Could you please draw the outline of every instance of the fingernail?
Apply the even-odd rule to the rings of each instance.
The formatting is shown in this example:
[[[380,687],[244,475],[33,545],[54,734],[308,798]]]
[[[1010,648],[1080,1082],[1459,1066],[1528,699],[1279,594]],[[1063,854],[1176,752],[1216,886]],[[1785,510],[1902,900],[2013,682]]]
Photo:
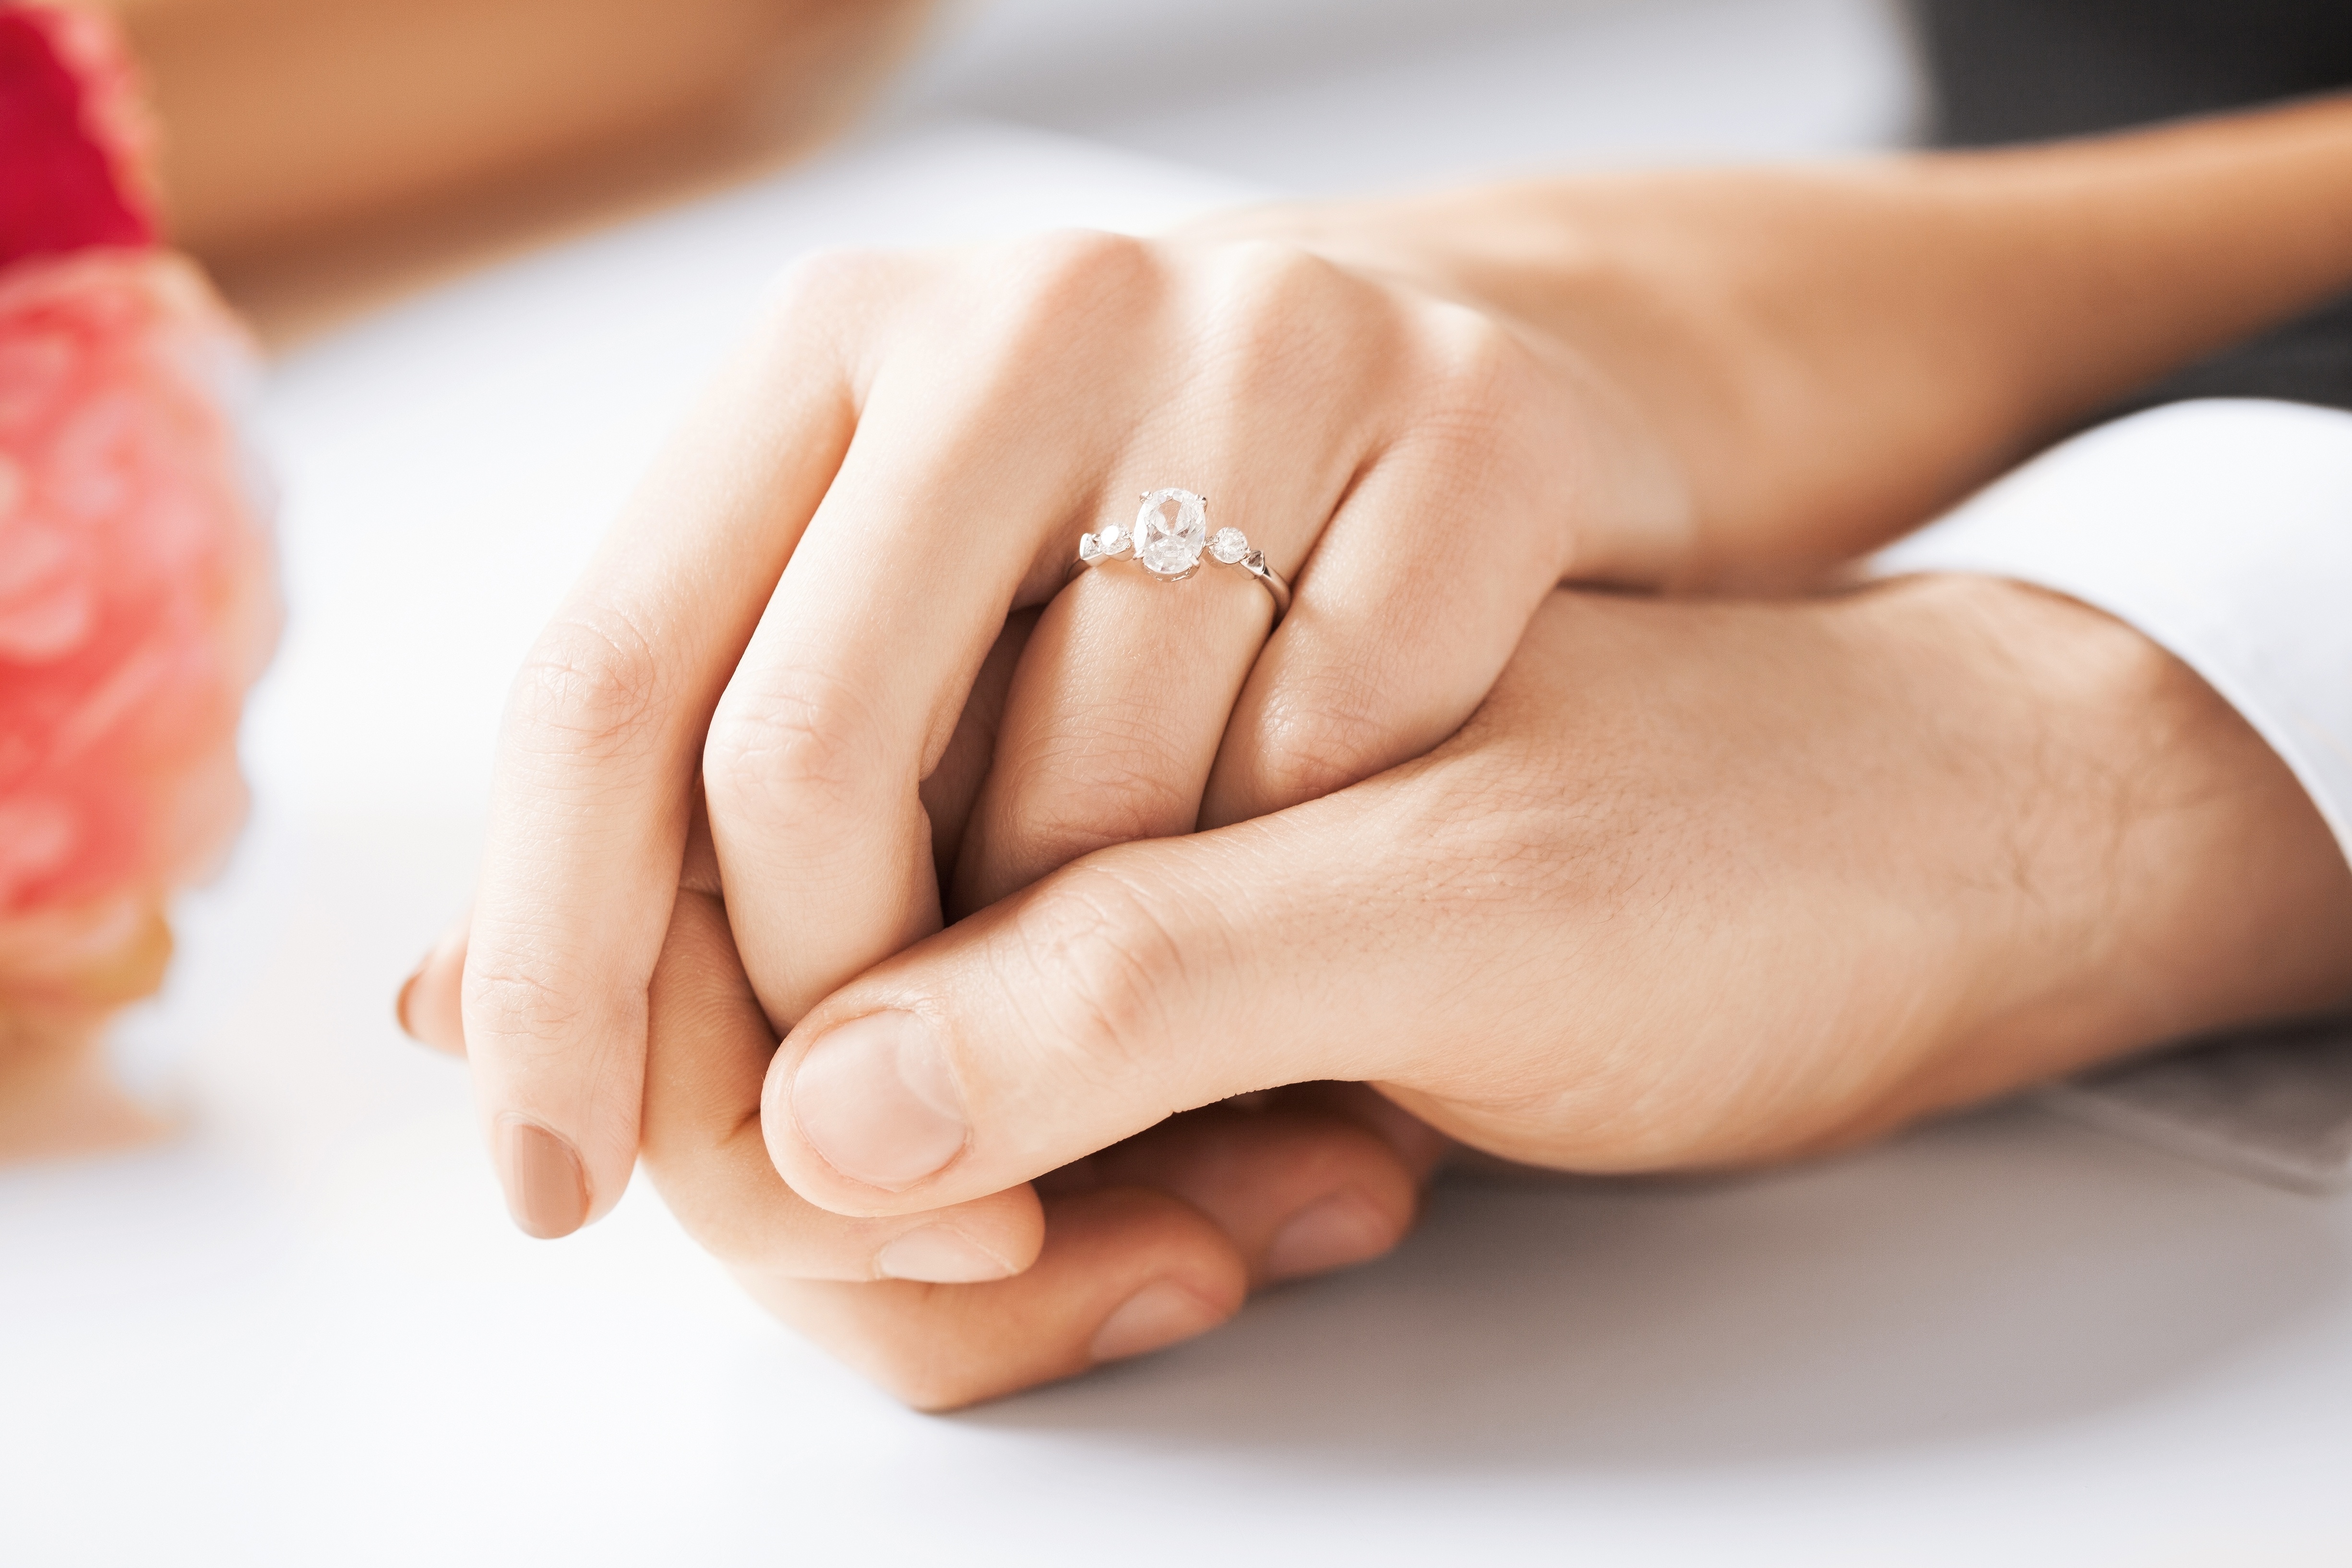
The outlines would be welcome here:
[[[888,1010],[855,1020],[824,1034],[808,1052],[795,1074],[792,1093],[793,1113],[804,1138],[832,1167],[856,1181],[888,1191],[900,1191],[940,1169],[961,1150],[969,1135],[961,1095],[931,1026],[912,1013]]]
[[[1295,1215],[1277,1231],[1267,1249],[1265,1267],[1269,1279],[1286,1279],[1321,1273],[1369,1260],[1385,1252],[1396,1240],[1391,1221],[1363,1194],[1351,1190],[1317,1202]]]
[[[411,1004],[413,995],[433,955],[429,952],[400,987],[395,999],[395,1018],[400,1028],[413,1040],[422,1041],[411,1019]]]
[[[1204,1332],[1221,1321],[1223,1315],[1202,1297],[1171,1280],[1163,1279],[1143,1287],[1106,1318],[1090,1342],[1089,1353],[1096,1362],[1112,1361],[1153,1352]]]
[[[904,1280],[937,1283],[979,1282],[1007,1278],[1015,1270],[953,1227],[936,1224],[902,1235],[883,1247],[876,1256],[877,1267],[885,1277]]]
[[[588,1206],[586,1184],[579,1158],[567,1142],[539,1124],[517,1119],[509,1122],[506,1142],[508,1193],[511,1215],[520,1227],[534,1237],[549,1240],[569,1235],[584,1224]]]

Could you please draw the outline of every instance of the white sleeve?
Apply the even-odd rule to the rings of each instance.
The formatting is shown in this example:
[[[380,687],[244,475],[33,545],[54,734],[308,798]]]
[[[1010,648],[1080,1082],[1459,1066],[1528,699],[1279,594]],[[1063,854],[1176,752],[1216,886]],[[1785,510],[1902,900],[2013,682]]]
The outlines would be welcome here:
[[[2063,443],[1876,559],[1877,574],[1964,570],[2048,586],[2118,616],[2181,658],[2238,710],[2293,770],[2352,859],[2352,414],[2267,400],[2210,400],[2178,404],[2117,421]],[[2236,1034],[2116,1065],[2039,1092],[2039,1102],[2060,1113],[2258,1180],[2315,1194],[2352,1190],[2352,1023],[2337,1021]]]
[[[2190,666],[2246,719],[2294,773],[2352,859],[2352,414],[2283,402],[2230,399],[2175,404],[2095,428],[2039,457],[1875,559],[1876,574],[1958,570],[2033,583],[2085,602],[2131,625]]]

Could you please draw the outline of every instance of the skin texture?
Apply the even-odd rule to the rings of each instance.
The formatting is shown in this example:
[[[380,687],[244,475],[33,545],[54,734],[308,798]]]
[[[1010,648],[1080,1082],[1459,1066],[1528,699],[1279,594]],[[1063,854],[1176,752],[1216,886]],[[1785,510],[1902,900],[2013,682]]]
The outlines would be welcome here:
[[[803,266],[526,662],[508,712],[463,1002],[488,1137],[525,1228],[556,1236],[610,1208],[637,1153],[649,1000],[700,778],[734,937],[771,1026],[793,1026],[829,991],[941,924],[1097,847],[1277,811],[1427,751],[1476,707],[1538,605],[1560,580],[1684,585],[1797,580],[1904,529],[2050,430],[2150,374],[2352,282],[2352,109],[2330,104],[2103,143],[1786,174],[1577,181],[1367,209],[1260,215],[1159,242],[1063,235],[954,256],[833,256]],[[1076,534],[1169,481],[1203,491],[1298,585],[1295,610],[1262,649],[1267,606],[1251,585],[1213,573],[1178,590],[1102,571],[1055,594]],[[991,770],[949,875],[921,794],[1010,616],[1050,600],[1014,664]]]
[[[2352,877],[2292,775],[2208,687],[2137,634],[2074,602],[1992,580],[1932,577],[1800,603],[1699,604],[1560,593],[1548,598],[1487,701],[1430,755],[1318,800],[1216,832],[1103,848],[879,965],[822,1004],[776,1048],[728,934],[710,855],[693,850],[652,991],[646,1160],[683,1221],[773,1310],[908,1401],[934,1409],[995,1395],[1204,1331],[1275,1278],[1360,1261],[1401,1237],[1444,1136],[1508,1159],[1588,1172],[1739,1165],[1821,1151],[2177,1033],[2338,1005],[2352,995]],[[938,1174],[891,1192],[849,1180],[808,1145],[793,1109],[795,1077],[828,1028],[887,1008],[935,1021],[970,1132]],[[996,1281],[878,1282],[853,1251],[903,1220],[973,1225],[954,1204],[1034,1202],[1042,1229],[982,1231],[1026,1272]],[[457,1047],[456,952],[446,946],[411,994],[412,1024]],[[1324,1250],[1280,1246],[1302,1219]]]
[[[2125,392],[2352,286],[2352,100],[2335,100],[2045,147],[1792,168],[1650,173],[1446,193],[1423,201],[1297,209],[1275,218],[1298,241],[1342,264],[1397,276],[1520,326],[1533,341],[1570,343],[1655,425],[1689,490],[1698,527],[1667,579],[1686,587],[1787,582],[1884,543]],[[1244,234],[1264,220],[1244,214],[1230,221]]]

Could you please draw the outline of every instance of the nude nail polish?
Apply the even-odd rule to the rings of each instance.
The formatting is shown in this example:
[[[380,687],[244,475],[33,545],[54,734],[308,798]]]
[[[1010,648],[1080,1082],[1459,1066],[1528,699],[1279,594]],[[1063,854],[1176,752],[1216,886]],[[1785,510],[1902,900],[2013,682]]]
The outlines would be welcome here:
[[[1196,1293],[1170,1279],[1160,1279],[1139,1289],[1107,1317],[1089,1342],[1089,1355],[1097,1363],[1127,1358],[1157,1351],[1203,1332],[1222,1321],[1223,1314]]]
[[[804,1139],[827,1163],[845,1177],[887,1191],[901,1191],[940,1170],[961,1150],[969,1136],[963,1100],[932,1026],[917,1014],[887,1010],[850,1021],[822,1036],[801,1060],[791,1093],[793,1116]]]
[[[583,1171],[577,1154],[566,1141],[537,1123],[517,1119],[508,1122],[505,1139],[507,1187],[511,1215],[520,1228],[536,1238],[553,1239],[573,1233],[585,1222],[589,1202]]]

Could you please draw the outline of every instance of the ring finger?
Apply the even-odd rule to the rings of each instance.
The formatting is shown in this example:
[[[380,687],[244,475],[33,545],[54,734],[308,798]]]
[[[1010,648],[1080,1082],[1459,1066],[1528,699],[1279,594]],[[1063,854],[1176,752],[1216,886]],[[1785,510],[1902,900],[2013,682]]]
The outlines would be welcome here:
[[[950,907],[976,910],[1101,846],[1192,831],[1227,721],[1276,618],[1272,597],[1227,558],[1253,547],[1276,572],[1294,577],[1351,487],[1377,436],[1382,376],[1399,363],[1396,326],[1379,298],[1313,260],[1243,253],[1208,269],[1174,308],[1193,373],[1172,386],[1151,425],[1117,455],[1093,511],[1097,527],[1124,531],[1133,558],[1108,561],[1083,574],[1048,605],[1013,679],[993,765],[964,843]],[[1274,323],[1267,331],[1236,331],[1234,323]],[[1142,531],[1156,524],[1163,532],[1157,546]]]
[[[969,822],[950,900],[950,915],[978,910],[1103,845],[1192,831],[1229,717],[1267,637],[1276,610],[1272,596],[1242,570],[1221,563],[1209,550],[1224,515],[1188,491],[1149,494],[1133,525],[1106,505],[1129,537],[1146,540],[1129,558],[1108,560],[1082,574],[1046,607],[1013,673],[990,768]],[[1262,542],[1276,571],[1295,567],[1321,525],[1345,474],[1327,485],[1266,484],[1220,487],[1266,497],[1245,514],[1281,520]],[[1158,570],[1161,564],[1183,571],[1181,580]]]

